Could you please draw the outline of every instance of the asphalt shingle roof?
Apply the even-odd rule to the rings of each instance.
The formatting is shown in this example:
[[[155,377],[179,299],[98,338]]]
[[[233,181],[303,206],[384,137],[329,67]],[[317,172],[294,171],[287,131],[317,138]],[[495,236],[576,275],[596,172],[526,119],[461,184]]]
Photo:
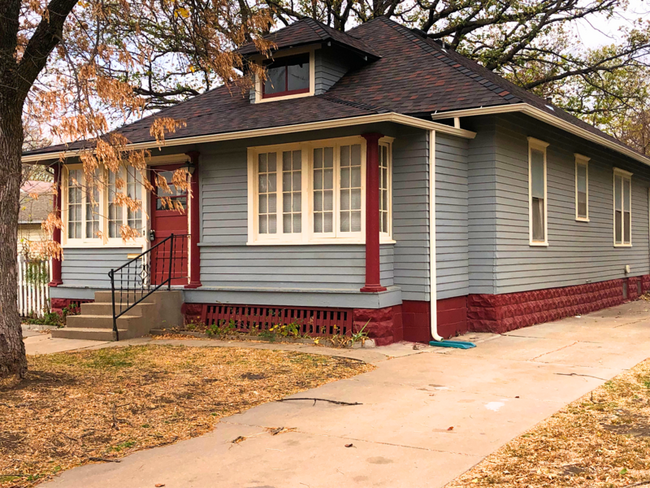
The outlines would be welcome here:
[[[277,50],[281,49],[319,42],[332,41],[359,53],[369,55],[374,59],[380,56],[366,43],[361,39],[353,35],[336,30],[328,26],[311,19],[303,19],[265,37],[274,42]],[[248,43],[240,48],[238,52],[243,55],[249,55],[257,53],[257,49],[253,43]]]
[[[355,49],[374,53],[372,60],[347,73],[323,95],[255,104],[250,104],[248,92],[232,87],[220,87],[119,129],[132,143],[153,141],[149,129],[153,120],[162,116],[186,120],[187,126],[166,137],[171,139],[274,127],[389,112],[393,112],[427,118],[431,113],[485,107],[525,103],[629,149],[608,135],[495,74],[476,63],[403,26],[380,16],[345,33],[341,33],[310,19],[298,22],[273,34],[279,47],[322,41],[330,38],[340,43],[356,43]],[[53,152],[83,147],[83,142],[37,150],[29,154]],[[242,52],[250,53],[249,47],[242,48]]]

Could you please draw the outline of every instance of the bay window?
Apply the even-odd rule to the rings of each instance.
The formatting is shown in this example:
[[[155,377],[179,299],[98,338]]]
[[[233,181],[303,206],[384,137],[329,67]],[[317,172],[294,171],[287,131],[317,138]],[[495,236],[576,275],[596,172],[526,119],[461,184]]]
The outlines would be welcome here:
[[[366,142],[360,137],[351,137],[342,139],[254,148],[249,148],[249,244],[265,244],[334,243],[338,242],[361,243],[365,241],[365,202]],[[390,240],[390,219],[391,141],[386,137],[380,143],[380,221],[381,235],[384,242]]]
[[[614,199],[614,245],[620,247],[631,246],[631,179],[632,173],[614,167],[614,187],[613,191]]]

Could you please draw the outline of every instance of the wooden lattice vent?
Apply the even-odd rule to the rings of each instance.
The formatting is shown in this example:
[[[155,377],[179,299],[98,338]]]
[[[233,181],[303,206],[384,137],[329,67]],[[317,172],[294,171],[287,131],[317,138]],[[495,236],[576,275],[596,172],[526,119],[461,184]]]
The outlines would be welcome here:
[[[295,324],[299,326],[301,334],[312,336],[350,335],[352,331],[352,310],[325,308],[310,308],[298,307],[284,308],[264,306],[248,306],[217,304],[204,304],[202,310],[201,321],[208,326],[215,324],[222,325],[233,323],[236,331],[244,332],[265,331],[276,325],[284,325]]]

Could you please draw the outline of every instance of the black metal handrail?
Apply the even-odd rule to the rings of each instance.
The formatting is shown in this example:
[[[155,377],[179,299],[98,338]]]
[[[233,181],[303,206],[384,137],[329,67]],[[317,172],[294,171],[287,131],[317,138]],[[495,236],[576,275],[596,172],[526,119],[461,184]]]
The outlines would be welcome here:
[[[112,269],[108,272],[111,282],[113,328],[115,340],[119,341],[119,334],[116,320],[165,285],[170,291],[173,280],[187,278],[187,241],[188,235],[178,235],[172,234],[118,268]],[[116,300],[116,291],[120,293]],[[184,269],[183,265],[184,259],[186,264]]]

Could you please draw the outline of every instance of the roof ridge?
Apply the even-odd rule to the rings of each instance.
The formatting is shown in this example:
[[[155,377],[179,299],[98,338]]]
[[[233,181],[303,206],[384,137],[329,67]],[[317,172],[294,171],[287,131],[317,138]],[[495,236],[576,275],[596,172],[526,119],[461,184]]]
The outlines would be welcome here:
[[[331,38],[331,36],[322,26],[320,22],[312,18],[304,19],[310,27],[322,40],[326,40],[327,38]]]
[[[407,39],[413,42],[424,51],[462,74],[472,79],[485,88],[495,93],[503,98],[506,103],[516,103],[524,101],[512,93],[512,91],[491,81],[478,73],[464,66],[460,63],[450,58],[446,51],[442,52],[431,45],[419,35],[406,27],[383,16],[379,17],[385,24],[393,29]]]

